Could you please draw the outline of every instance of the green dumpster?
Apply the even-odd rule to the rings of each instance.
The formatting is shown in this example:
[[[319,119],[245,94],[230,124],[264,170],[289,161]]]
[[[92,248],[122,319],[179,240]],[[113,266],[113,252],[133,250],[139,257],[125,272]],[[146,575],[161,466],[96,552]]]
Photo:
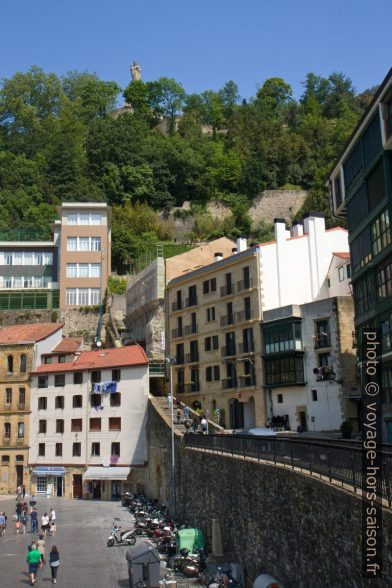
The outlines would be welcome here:
[[[190,528],[186,529],[182,529],[178,531],[178,551],[185,548],[189,550],[190,553],[194,553],[198,549],[204,549],[204,538],[202,533],[200,529],[194,528]]]

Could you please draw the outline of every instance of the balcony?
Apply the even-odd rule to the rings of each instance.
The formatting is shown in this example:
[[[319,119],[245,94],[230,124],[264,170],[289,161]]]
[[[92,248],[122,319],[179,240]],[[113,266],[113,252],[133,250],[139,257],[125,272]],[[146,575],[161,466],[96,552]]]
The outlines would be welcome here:
[[[25,403],[21,403],[17,405],[17,409],[20,410],[25,410],[26,408],[26,407]]]
[[[8,446],[10,445],[11,441],[10,437],[3,437],[3,446]]]
[[[225,347],[227,346],[221,347],[221,355],[222,357],[235,356],[236,354],[236,346],[234,345],[235,346]]]
[[[237,324],[240,323],[247,321],[252,320],[252,309],[246,309],[248,310],[243,310],[236,313],[236,322]]]
[[[187,353],[185,356],[185,363],[197,363],[199,360],[199,354],[198,352],[195,352],[191,353]]]
[[[330,334],[325,334],[321,335],[317,335],[315,339],[314,349],[318,349],[327,348],[331,347],[331,343]]]
[[[25,441],[23,437],[21,438],[18,437],[16,440],[16,445],[19,446],[23,446],[25,443]]]
[[[252,284],[252,280],[251,278],[248,280],[242,280],[237,282],[237,292],[241,292],[241,291],[250,289],[253,287]]]
[[[194,324],[186,325],[184,329],[184,333],[186,336],[189,335],[196,334],[198,331],[198,326],[195,322]]]
[[[221,287],[220,289],[220,293],[221,297],[222,297],[234,294],[234,285],[232,284],[228,285],[226,285]]]
[[[336,376],[336,374],[334,371],[332,366],[322,366],[317,368],[317,367],[313,369],[313,373],[315,374],[316,380],[317,381],[322,381],[335,380]]]
[[[178,338],[183,336],[183,329],[181,328],[175,328],[177,329],[172,329],[172,339]]]
[[[186,383],[185,386],[185,391],[186,393],[199,392],[200,390],[200,384],[195,382],[196,383]]]
[[[194,306],[198,304],[197,297],[198,296],[193,296],[195,297],[186,298],[186,307],[189,307]]]
[[[247,375],[240,376],[239,380],[240,382],[240,388],[245,388],[252,387],[256,386],[256,381],[255,377],[250,374],[245,374]]]
[[[220,317],[220,325],[221,327],[225,327],[229,325],[233,325],[235,321],[234,318],[234,314],[228,314],[230,315],[225,315]]]
[[[176,394],[181,394],[185,392],[185,384],[183,383],[178,383],[176,386]]]
[[[182,309],[182,301],[180,300],[172,303],[172,311],[174,312]]]
[[[221,388],[222,390],[235,389],[237,388],[237,383],[235,379],[230,378],[226,378],[221,380]]]
[[[254,345],[250,343],[248,343],[240,342],[238,345],[238,353],[241,354],[247,353],[252,354],[254,353]]]
[[[7,411],[11,411],[12,409],[12,404],[10,403],[4,403],[4,410]]]
[[[176,363],[177,365],[181,365],[185,363],[184,355],[179,355],[177,356],[176,357]]]

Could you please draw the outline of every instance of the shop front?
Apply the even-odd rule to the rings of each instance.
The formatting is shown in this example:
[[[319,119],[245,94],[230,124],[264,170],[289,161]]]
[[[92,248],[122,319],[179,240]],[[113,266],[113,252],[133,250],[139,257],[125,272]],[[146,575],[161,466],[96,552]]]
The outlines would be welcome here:
[[[83,497],[87,499],[100,500],[118,500],[123,490],[123,485],[127,480],[131,470],[131,467],[109,466],[89,466],[83,476]]]
[[[65,468],[58,466],[37,466],[32,470],[31,485],[32,494],[62,497],[64,496],[64,484]]]

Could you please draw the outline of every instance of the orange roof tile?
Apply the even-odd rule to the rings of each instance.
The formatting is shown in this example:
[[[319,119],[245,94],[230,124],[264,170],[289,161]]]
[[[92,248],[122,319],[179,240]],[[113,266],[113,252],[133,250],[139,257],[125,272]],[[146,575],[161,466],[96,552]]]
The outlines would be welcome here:
[[[64,337],[60,343],[53,349],[52,353],[63,352],[73,353],[78,350],[82,343],[84,339],[76,337]]]
[[[35,374],[72,371],[93,370],[125,366],[135,366],[148,364],[148,359],[142,347],[138,345],[133,345],[125,347],[105,349],[81,352],[74,361],[62,363],[50,364],[42,364],[32,373]]]
[[[339,257],[343,259],[349,259],[350,257],[350,253],[348,252],[333,252],[333,255]]]
[[[35,323],[31,324],[8,326],[3,327],[0,331],[0,344],[4,344],[28,342],[37,342],[42,340],[56,332],[63,327],[63,323]]]

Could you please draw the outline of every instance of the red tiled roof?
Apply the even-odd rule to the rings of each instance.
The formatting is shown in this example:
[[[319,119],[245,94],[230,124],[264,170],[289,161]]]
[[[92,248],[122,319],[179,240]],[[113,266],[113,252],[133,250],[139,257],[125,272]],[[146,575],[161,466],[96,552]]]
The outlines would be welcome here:
[[[343,259],[349,259],[350,257],[350,253],[348,252],[333,252],[333,255],[339,257]]]
[[[135,366],[148,364],[148,359],[142,347],[138,345],[126,346],[128,347],[119,348],[101,349],[101,350],[81,352],[74,361],[70,362],[51,364],[42,364],[32,373],[35,374],[74,371],[93,370],[124,366]]]
[[[78,350],[82,343],[84,339],[76,337],[64,337],[60,343],[53,349],[52,353],[65,352],[72,353]]]
[[[56,332],[63,327],[63,323],[35,323],[31,324],[8,326],[3,327],[0,331],[0,344],[18,343],[25,342],[37,342],[42,340]]]

